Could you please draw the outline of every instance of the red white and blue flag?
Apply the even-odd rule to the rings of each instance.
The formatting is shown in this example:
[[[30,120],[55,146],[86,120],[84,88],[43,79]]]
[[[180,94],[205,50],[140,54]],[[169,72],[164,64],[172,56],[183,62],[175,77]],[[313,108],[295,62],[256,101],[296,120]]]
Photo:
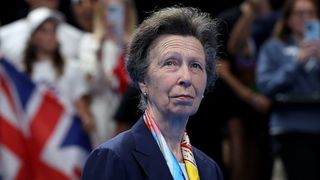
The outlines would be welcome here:
[[[82,169],[91,149],[89,138],[82,128],[80,119],[60,104],[58,100],[51,91],[36,85],[24,74],[15,69],[7,60],[0,59],[0,179],[34,180],[69,179],[80,179]]]

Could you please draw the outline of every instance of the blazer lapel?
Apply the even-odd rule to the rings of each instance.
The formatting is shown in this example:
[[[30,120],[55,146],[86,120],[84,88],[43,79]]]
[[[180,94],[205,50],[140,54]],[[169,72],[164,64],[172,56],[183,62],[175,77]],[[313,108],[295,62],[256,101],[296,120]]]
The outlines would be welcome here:
[[[215,172],[216,170],[215,168],[213,171],[212,166],[209,161],[204,155],[200,153],[200,151],[193,147],[193,152],[197,166],[199,173],[200,178],[201,180],[205,180],[210,179],[210,180],[218,178],[217,177]]]
[[[136,159],[149,179],[155,180],[160,179],[158,180],[167,179],[165,180],[173,179],[169,169],[163,156],[154,138],[145,124],[142,117],[137,123],[132,129],[132,133],[134,137],[135,141],[136,147],[135,151],[133,151],[133,154]]]
[[[193,153],[197,166],[200,178],[201,177],[206,177],[206,164],[204,162],[204,157],[199,154],[195,151],[193,151]]]

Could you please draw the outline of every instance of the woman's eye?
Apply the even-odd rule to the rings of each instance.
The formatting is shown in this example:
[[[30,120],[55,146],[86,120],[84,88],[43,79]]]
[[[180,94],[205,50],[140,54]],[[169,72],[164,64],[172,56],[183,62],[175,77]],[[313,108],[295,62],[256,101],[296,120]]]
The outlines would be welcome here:
[[[175,62],[170,60],[171,61],[167,61],[163,64],[166,66],[172,66],[178,64],[176,63]]]
[[[192,69],[196,69],[203,70],[203,68],[200,64],[196,63],[192,63],[191,66]]]

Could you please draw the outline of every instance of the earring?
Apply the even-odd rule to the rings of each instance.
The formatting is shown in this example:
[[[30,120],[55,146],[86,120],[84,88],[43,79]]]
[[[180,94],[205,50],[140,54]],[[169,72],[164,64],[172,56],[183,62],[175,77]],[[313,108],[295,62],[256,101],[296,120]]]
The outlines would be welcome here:
[[[202,100],[204,97],[204,95],[202,95]]]
[[[142,93],[145,95],[143,96],[147,96],[147,92]]]

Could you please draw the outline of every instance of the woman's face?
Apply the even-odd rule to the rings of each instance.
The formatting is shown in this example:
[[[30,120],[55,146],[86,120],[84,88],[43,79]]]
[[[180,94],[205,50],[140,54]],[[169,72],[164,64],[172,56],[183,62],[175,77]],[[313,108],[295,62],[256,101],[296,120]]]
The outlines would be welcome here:
[[[75,17],[77,22],[81,27],[83,29],[88,32],[92,32],[93,24],[94,12],[94,8],[96,5],[98,0],[80,0],[79,3],[76,3],[73,8],[74,8]]]
[[[307,21],[312,20],[317,18],[317,15],[316,10],[313,3],[309,0],[298,0],[293,2],[295,2],[290,18],[289,16],[288,26],[292,31],[292,33],[300,35],[300,36],[303,35],[304,27],[304,23]]]
[[[28,0],[27,2],[29,3],[31,7],[47,7],[51,9],[58,9],[59,3],[60,5],[60,0]]]
[[[206,86],[207,79],[205,55],[203,47],[199,40],[191,36],[167,35],[162,35],[153,43],[149,53],[148,59],[150,63],[144,83],[139,83],[141,89],[143,93],[147,93],[148,102],[147,107],[164,115],[185,116],[193,115],[197,110],[203,97]]]
[[[33,45],[35,45],[38,51],[41,51],[45,53],[53,53],[58,47],[58,42],[56,36],[57,23],[55,21],[49,20],[47,21],[46,21],[33,33],[32,37],[32,41]]]

